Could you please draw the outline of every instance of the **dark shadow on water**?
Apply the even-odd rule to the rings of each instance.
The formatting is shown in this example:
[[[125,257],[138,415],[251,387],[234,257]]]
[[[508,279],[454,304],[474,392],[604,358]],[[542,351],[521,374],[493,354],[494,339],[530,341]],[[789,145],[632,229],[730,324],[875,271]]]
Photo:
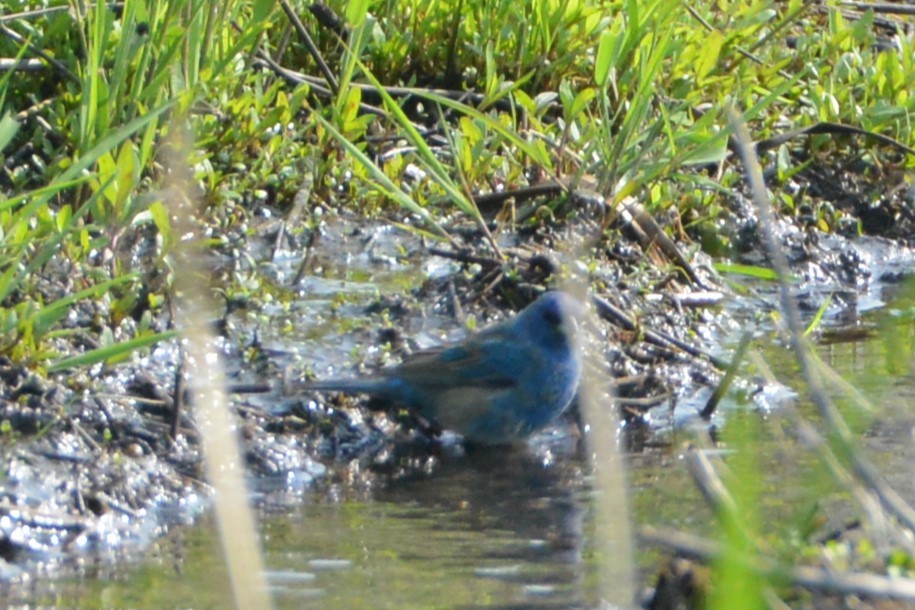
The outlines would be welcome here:
[[[452,533],[457,541],[470,532],[482,543],[449,548],[443,545],[440,549],[420,548],[400,553],[401,558],[424,562],[433,558],[474,579],[495,580],[506,584],[511,591],[505,599],[455,605],[454,608],[499,608],[563,608],[584,607],[587,596],[583,590],[587,567],[583,561],[587,504],[583,459],[574,446],[553,447],[533,444],[506,448],[467,447],[464,454],[442,454],[436,467],[424,473],[414,473],[392,480],[376,493],[376,501],[409,508],[401,517],[434,516],[434,523],[428,527],[440,540]]]

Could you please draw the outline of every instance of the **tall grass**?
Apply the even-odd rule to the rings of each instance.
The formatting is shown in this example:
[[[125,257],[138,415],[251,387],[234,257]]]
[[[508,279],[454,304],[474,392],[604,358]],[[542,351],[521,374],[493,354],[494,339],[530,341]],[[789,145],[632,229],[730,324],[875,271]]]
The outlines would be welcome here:
[[[20,56],[27,56],[31,48],[45,48],[74,78],[59,81],[37,125],[27,107],[15,106],[10,101],[32,99],[42,83],[38,76],[30,89],[28,82],[13,80],[9,71],[0,81],[0,96],[8,109],[0,119],[0,152],[14,155],[19,147],[33,145],[51,162],[24,170],[20,189],[15,174],[9,174],[12,184],[0,199],[0,261],[4,261],[0,282],[0,349],[20,360],[57,370],[73,365],[116,360],[137,347],[154,342],[157,336],[149,330],[121,346],[107,346],[93,353],[56,359],[54,353],[43,347],[43,338],[79,299],[113,296],[124,303],[136,302],[124,293],[140,296],[142,279],[122,268],[116,257],[112,279],[51,303],[37,300],[33,287],[44,266],[54,257],[68,259],[85,277],[82,284],[92,284],[99,271],[89,259],[93,253],[112,247],[113,240],[158,197],[150,188],[157,175],[156,150],[163,129],[162,119],[175,109],[187,111],[210,93],[211,86],[232,86],[231,74],[242,72],[254,45],[268,26],[271,3],[228,2],[127,2],[117,8],[104,4],[73,4],[72,10],[11,19],[6,27],[31,33],[32,39],[17,45],[6,42]],[[115,310],[115,319],[126,313]]]

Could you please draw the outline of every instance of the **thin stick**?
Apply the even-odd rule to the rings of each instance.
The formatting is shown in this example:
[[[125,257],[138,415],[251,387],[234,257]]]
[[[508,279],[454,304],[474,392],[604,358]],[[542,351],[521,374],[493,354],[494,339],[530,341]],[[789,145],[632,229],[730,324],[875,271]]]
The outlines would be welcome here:
[[[800,566],[785,570],[775,561],[767,557],[749,555],[742,557],[734,557],[729,555],[729,559],[742,562],[750,568],[770,578],[787,578],[792,585],[839,595],[856,595],[874,598],[888,598],[915,601],[915,578],[891,577],[868,573],[839,573],[816,568]],[[690,534],[674,530],[644,526],[637,532],[640,540],[658,547],[669,549],[680,555],[707,562],[717,561],[724,552],[718,543]]]
[[[708,420],[712,417],[718,405],[732,384],[737,375],[739,368],[745,356],[750,343],[751,335],[749,332],[744,332],[742,336],[723,378],[707,402],[700,415],[703,419]]]
[[[639,327],[632,318],[606,300],[595,295],[592,300],[600,317],[628,331],[640,331],[645,340],[657,346],[678,349],[695,357],[700,357],[704,358],[717,368],[724,370],[730,366],[728,362],[665,333]]]
[[[320,69],[328,86],[336,96],[339,94],[339,85],[335,76],[326,62],[300,19],[293,8],[287,0],[281,0],[280,3],[282,8],[298,34]]]

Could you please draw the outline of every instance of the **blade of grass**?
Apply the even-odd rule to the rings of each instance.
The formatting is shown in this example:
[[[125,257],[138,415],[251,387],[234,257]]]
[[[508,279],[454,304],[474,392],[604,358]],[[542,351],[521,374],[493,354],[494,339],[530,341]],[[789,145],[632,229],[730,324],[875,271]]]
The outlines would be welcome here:
[[[361,164],[368,170],[378,188],[388,197],[412,213],[420,217],[426,224],[430,226],[439,237],[454,244],[452,238],[435,220],[428,211],[420,206],[404,192],[362,151],[354,144],[346,138],[327,121],[315,113],[314,118]]]
[[[720,273],[740,275],[768,281],[774,281],[778,280],[778,274],[774,269],[756,266],[732,263],[713,263],[713,268]]]
[[[138,337],[134,339],[91,350],[80,355],[63,358],[53,363],[46,368],[49,373],[55,373],[79,367],[89,366],[126,356],[132,352],[177,337],[177,331],[166,331],[166,332]]]

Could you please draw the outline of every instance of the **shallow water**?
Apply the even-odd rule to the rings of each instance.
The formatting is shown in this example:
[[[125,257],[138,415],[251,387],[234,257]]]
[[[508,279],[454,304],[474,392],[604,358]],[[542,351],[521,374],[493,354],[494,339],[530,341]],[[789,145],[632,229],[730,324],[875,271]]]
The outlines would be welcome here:
[[[580,460],[570,455],[557,460],[549,451],[517,450],[480,452],[442,458],[428,475],[419,474],[390,482],[360,500],[341,497],[331,502],[332,490],[317,491],[285,509],[261,509],[259,521],[272,596],[278,608],[468,608],[485,607],[564,608],[590,606],[586,583],[589,579],[586,540],[588,488]],[[230,607],[229,587],[212,521],[208,518],[159,542],[140,562],[111,571],[86,567],[83,578],[36,584],[31,590],[19,589],[9,598],[50,606],[163,608],[177,605],[198,608]]]
[[[482,606],[573,607],[583,602],[582,581],[587,568],[582,558],[586,487],[575,460],[547,466],[530,454],[500,452],[446,459],[430,476],[397,481],[378,491],[373,501],[305,505],[290,519],[269,520],[265,528],[268,536],[281,538],[299,551],[268,551],[267,562],[272,568],[315,574],[311,590],[323,608],[382,607],[436,607],[470,608]],[[283,606],[283,598],[297,599],[301,588],[276,590],[278,603]]]
[[[600,577],[590,544],[592,492],[584,459],[574,440],[563,430],[555,443],[543,442],[516,450],[440,455],[391,480],[375,477],[347,479],[345,467],[314,491],[284,493],[281,481],[257,485],[258,518],[271,595],[277,608],[590,608],[596,605],[595,583]],[[5,602],[47,607],[231,608],[230,588],[211,514],[192,527],[177,527],[151,547],[125,560],[87,559],[76,578],[44,579],[5,592]],[[819,350],[826,361],[876,400],[878,411],[863,414],[847,404],[842,408],[864,439],[864,448],[906,500],[915,503],[913,424],[915,420],[915,383],[908,367],[889,357],[900,349],[884,338],[865,342],[832,345]],[[813,456],[794,441],[790,424],[776,411],[749,413],[759,427],[756,450],[759,463],[761,522],[774,538],[792,536],[806,514],[821,503],[833,509],[836,524],[855,511],[827,479]],[[704,426],[670,430],[663,439],[670,445],[626,456],[634,521],[706,534],[714,532],[713,515],[682,464],[685,443],[706,435]],[[292,366],[306,358],[314,370],[350,369],[353,329],[370,338],[369,321],[354,304],[374,292],[352,277],[347,298],[331,306],[331,298],[299,302],[301,309],[278,309],[260,335],[265,344],[281,353],[276,359]],[[432,316],[413,318],[409,334],[426,344],[463,329],[443,326]],[[764,355],[782,382],[800,388],[792,354],[774,347]],[[653,550],[639,549],[640,585],[651,584],[664,559]],[[296,323],[302,319],[339,321],[330,339]],[[715,423],[725,427],[736,406],[725,400]],[[800,400],[799,410],[815,420],[814,411]],[[338,295],[342,284],[335,282],[326,289]],[[309,286],[310,295],[324,294],[317,286]]]
[[[258,485],[259,523],[271,595],[277,608],[595,608],[594,582],[598,579],[590,545],[591,511],[588,471],[573,443],[567,437],[558,448],[536,443],[526,448],[439,456],[405,476],[356,489],[342,481],[310,492],[285,495],[281,485]],[[229,585],[211,516],[192,527],[179,528],[136,557],[113,566],[105,561],[82,566],[82,577],[42,582],[7,592],[6,601],[46,607],[225,608],[232,605]],[[760,424],[758,451],[762,526],[774,537],[791,536],[812,506],[829,506],[835,525],[856,511],[825,477],[811,454],[793,442],[778,412],[750,418]],[[628,475],[635,521],[707,534],[714,532],[712,516],[683,466],[682,449],[692,432],[675,432],[672,449],[630,455]],[[915,502],[911,464],[915,458],[912,435],[914,383],[904,374],[882,385],[896,399],[883,401],[884,413],[866,425],[865,450],[908,501]],[[821,352],[848,375],[879,359],[886,349],[876,342],[831,347]],[[648,549],[640,549],[641,585],[650,584],[664,557]]]

